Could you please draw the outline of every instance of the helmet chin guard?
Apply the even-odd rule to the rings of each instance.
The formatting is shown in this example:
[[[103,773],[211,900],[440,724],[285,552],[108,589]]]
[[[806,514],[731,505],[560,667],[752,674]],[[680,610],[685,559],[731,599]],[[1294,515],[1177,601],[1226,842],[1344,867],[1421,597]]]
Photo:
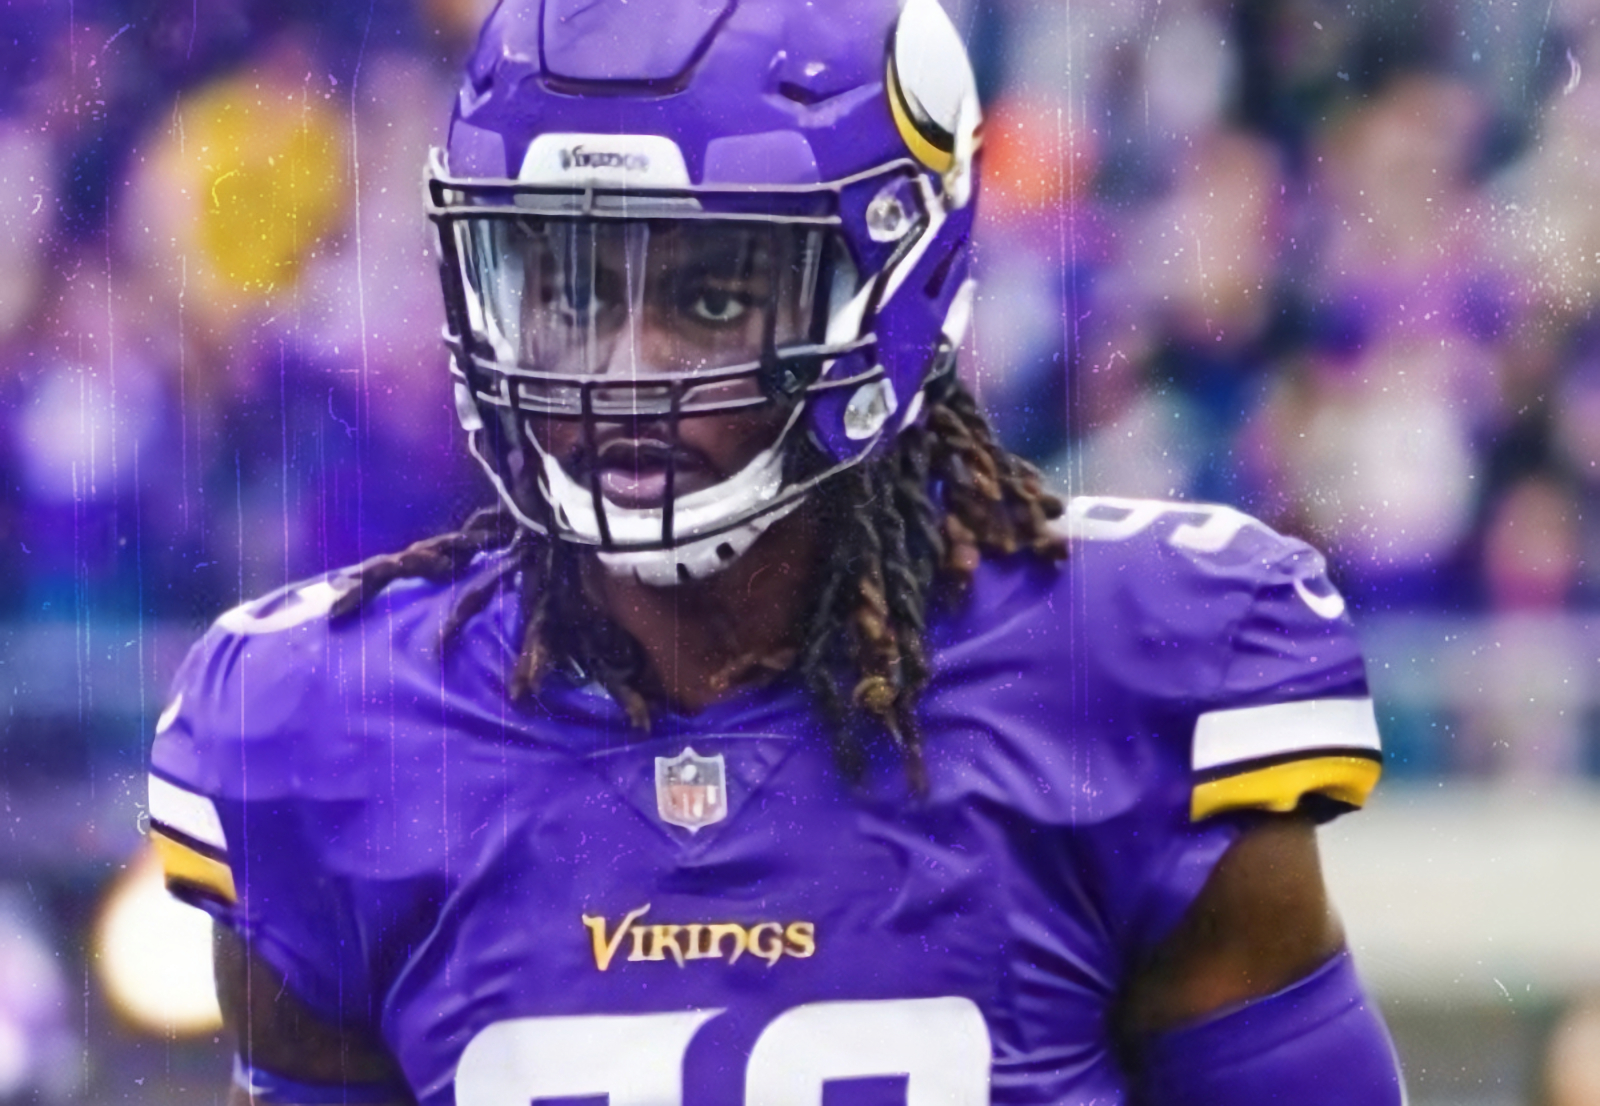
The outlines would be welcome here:
[[[673,526],[692,536],[673,542],[663,536],[665,510],[628,508],[609,503],[596,512],[593,490],[574,481],[556,458],[540,449],[542,496],[552,505],[563,531],[598,547],[598,561],[614,575],[630,576],[650,586],[669,586],[709,577],[740,558],[761,534],[800,505],[808,488],[784,493],[785,442],[801,409],[795,407],[779,438],[728,479],[673,500]],[[602,517],[611,541],[602,542]]]
[[[564,0],[501,0],[469,65],[446,150],[431,159],[426,193],[438,240],[458,416],[505,505],[524,526],[591,549],[607,570],[659,587],[705,578],[730,565],[822,482],[883,448],[921,415],[924,385],[948,368],[970,313],[969,247],[980,114],[965,48],[936,0],[860,0],[847,10],[818,11],[801,0],[727,0],[721,18],[708,21],[698,0],[647,0],[659,19],[637,20],[629,8]],[[736,471],[700,451],[726,434],[745,434]],[[584,34],[559,31],[581,16]]]
[[[698,539],[691,539],[668,549],[625,552],[598,553],[598,560],[612,574],[631,578],[652,587],[665,587],[707,578],[721,571],[745,553],[768,528],[800,506],[800,497],[794,497],[775,508],[721,533]]]

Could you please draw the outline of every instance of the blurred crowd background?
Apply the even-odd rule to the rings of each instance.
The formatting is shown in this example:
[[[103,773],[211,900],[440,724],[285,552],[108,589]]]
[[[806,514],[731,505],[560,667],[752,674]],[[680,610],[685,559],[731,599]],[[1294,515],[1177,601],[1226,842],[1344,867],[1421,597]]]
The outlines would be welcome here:
[[[1538,832],[1568,847],[1551,885],[1590,940],[1541,969],[1536,939],[1498,933],[1528,987],[1466,952],[1422,980],[1382,920],[1418,917],[1416,903],[1366,906],[1372,955],[1419,1104],[1600,1104],[1600,924],[1582,926],[1600,880],[1600,323],[1600,0],[966,0],[949,2],[972,47],[988,112],[978,251],[982,290],[965,370],[1011,445],[1037,460],[1065,491],[1229,501],[1325,549],[1367,641],[1386,734],[1392,809],[1446,795],[1421,836],[1461,823],[1495,841],[1522,832],[1534,857],[1554,857]],[[454,430],[419,170],[439,140],[484,0],[0,0],[0,813],[0,1102],[221,1102],[227,1062],[204,1014],[139,1013],[136,995],[183,976],[117,904],[154,902],[159,933],[187,933],[188,918],[161,913],[141,851],[144,754],[166,681],[193,635],[239,600],[450,526],[486,498]],[[1372,813],[1385,856],[1417,845]],[[1423,935],[1484,920],[1469,896],[1459,918],[1425,922]],[[1540,831],[1517,819],[1555,804],[1571,815]],[[1470,976],[1470,994],[1447,991],[1451,971]]]

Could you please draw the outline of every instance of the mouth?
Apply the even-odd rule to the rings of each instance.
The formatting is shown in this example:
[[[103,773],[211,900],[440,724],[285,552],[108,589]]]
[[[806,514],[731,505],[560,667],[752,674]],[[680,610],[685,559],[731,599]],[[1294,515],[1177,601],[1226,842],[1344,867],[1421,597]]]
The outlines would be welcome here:
[[[699,490],[714,482],[714,474],[708,460],[697,451],[654,437],[618,437],[605,439],[592,457],[585,450],[568,469],[583,483],[595,478],[605,499],[619,507],[635,509],[658,509],[664,506],[669,495],[668,478],[672,480],[670,495],[677,497]]]

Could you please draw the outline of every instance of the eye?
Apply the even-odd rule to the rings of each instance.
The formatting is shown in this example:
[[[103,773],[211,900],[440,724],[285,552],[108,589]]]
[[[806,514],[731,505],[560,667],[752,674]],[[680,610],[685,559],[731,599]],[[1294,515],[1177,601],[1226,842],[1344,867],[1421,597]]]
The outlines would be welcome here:
[[[729,289],[703,285],[694,296],[690,306],[691,313],[701,322],[719,325],[727,325],[740,319],[749,309],[749,297]]]

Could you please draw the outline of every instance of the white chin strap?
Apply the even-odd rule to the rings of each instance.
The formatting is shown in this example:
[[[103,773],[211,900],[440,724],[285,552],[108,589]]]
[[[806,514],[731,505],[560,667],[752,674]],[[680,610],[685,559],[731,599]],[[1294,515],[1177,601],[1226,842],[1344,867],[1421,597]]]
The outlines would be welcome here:
[[[674,500],[672,545],[666,548],[626,549],[597,552],[598,560],[613,574],[633,577],[649,586],[664,587],[713,576],[742,556],[765,530],[794,511],[805,497],[800,494],[774,505],[784,490],[783,471],[784,445],[805,404],[799,404],[774,442],[728,479]],[[537,439],[529,432],[526,439],[534,442],[542,464],[542,492],[553,507],[559,527],[584,542],[599,545],[601,533],[590,488],[572,479],[553,456],[537,447]],[[662,541],[663,511],[658,508],[627,508],[606,500],[603,509],[612,544],[625,547],[650,545]],[[745,520],[724,530],[728,519]]]

